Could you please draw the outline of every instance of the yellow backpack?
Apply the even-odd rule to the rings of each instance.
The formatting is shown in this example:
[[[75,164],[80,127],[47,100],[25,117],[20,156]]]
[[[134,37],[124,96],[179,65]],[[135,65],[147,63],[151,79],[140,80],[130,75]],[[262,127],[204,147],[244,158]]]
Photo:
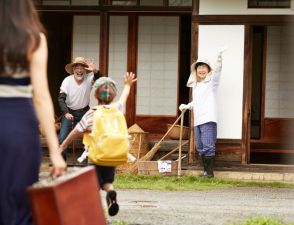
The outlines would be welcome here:
[[[93,107],[94,111],[93,116],[93,127],[91,133],[85,133],[83,139],[83,143],[88,149],[88,157],[92,163],[97,165],[108,166],[115,166],[123,164],[127,162],[128,160],[129,143],[127,126],[125,118],[122,112],[115,106],[111,105],[105,106],[99,106]]]

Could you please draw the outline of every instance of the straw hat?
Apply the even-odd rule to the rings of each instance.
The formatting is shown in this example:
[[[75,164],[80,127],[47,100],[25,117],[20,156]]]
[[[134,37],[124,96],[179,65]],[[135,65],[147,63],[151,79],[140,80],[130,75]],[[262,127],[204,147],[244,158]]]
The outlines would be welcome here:
[[[65,68],[66,72],[70,74],[73,74],[73,66],[77,64],[80,64],[86,66],[84,67],[88,67],[88,63],[87,65],[86,60],[84,57],[76,57],[73,62],[66,65]],[[89,72],[88,70],[85,71]]]

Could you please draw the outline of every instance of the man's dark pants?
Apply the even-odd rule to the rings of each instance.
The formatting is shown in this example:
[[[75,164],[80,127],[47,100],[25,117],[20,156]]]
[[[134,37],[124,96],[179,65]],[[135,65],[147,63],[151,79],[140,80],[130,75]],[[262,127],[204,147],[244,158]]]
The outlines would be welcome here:
[[[81,110],[70,110],[69,113],[73,115],[74,119],[73,120],[69,120],[64,116],[62,117],[61,126],[59,133],[59,144],[61,144],[63,142],[74,127],[81,119],[84,115],[89,109],[88,107]],[[67,160],[67,156],[68,152],[66,148],[62,153],[64,159]]]

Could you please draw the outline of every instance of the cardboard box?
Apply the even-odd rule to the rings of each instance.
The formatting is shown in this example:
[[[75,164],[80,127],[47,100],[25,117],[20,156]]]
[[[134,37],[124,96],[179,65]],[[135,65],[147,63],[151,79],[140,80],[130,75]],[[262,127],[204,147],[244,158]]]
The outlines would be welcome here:
[[[158,161],[139,161],[137,162],[138,168],[138,175],[155,175],[172,176],[176,176],[177,174],[178,165],[178,161],[171,161],[171,172],[166,172],[160,173],[158,169]]]

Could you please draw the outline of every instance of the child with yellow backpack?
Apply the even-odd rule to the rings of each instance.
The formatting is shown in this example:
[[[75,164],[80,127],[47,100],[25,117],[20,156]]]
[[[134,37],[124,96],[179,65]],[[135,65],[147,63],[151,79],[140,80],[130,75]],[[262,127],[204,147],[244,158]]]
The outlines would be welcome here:
[[[135,74],[128,71],[124,77],[124,89],[118,102],[113,103],[114,98],[116,97],[117,91],[115,83],[111,78],[103,77],[97,79],[93,86],[95,98],[98,100],[98,105],[87,111],[80,121],[67,137],[60,146],[60,151],[63,151],[75,138],[84,134],[83,142],[85,146],[89,151],[88,156],[91,163],[95,164],[96,171],[100,186],[100,188],[107,192],[106,199],[108,207],[108,214],[112,216],[116,215],[119,210],[116,197],[117,195],[112,184],[115,176],[115,166],[122,164],[128,161],[128,153],[129,145],[127,127],[124,116],[122,112],[132,85],[138,79],[135,79]]]

